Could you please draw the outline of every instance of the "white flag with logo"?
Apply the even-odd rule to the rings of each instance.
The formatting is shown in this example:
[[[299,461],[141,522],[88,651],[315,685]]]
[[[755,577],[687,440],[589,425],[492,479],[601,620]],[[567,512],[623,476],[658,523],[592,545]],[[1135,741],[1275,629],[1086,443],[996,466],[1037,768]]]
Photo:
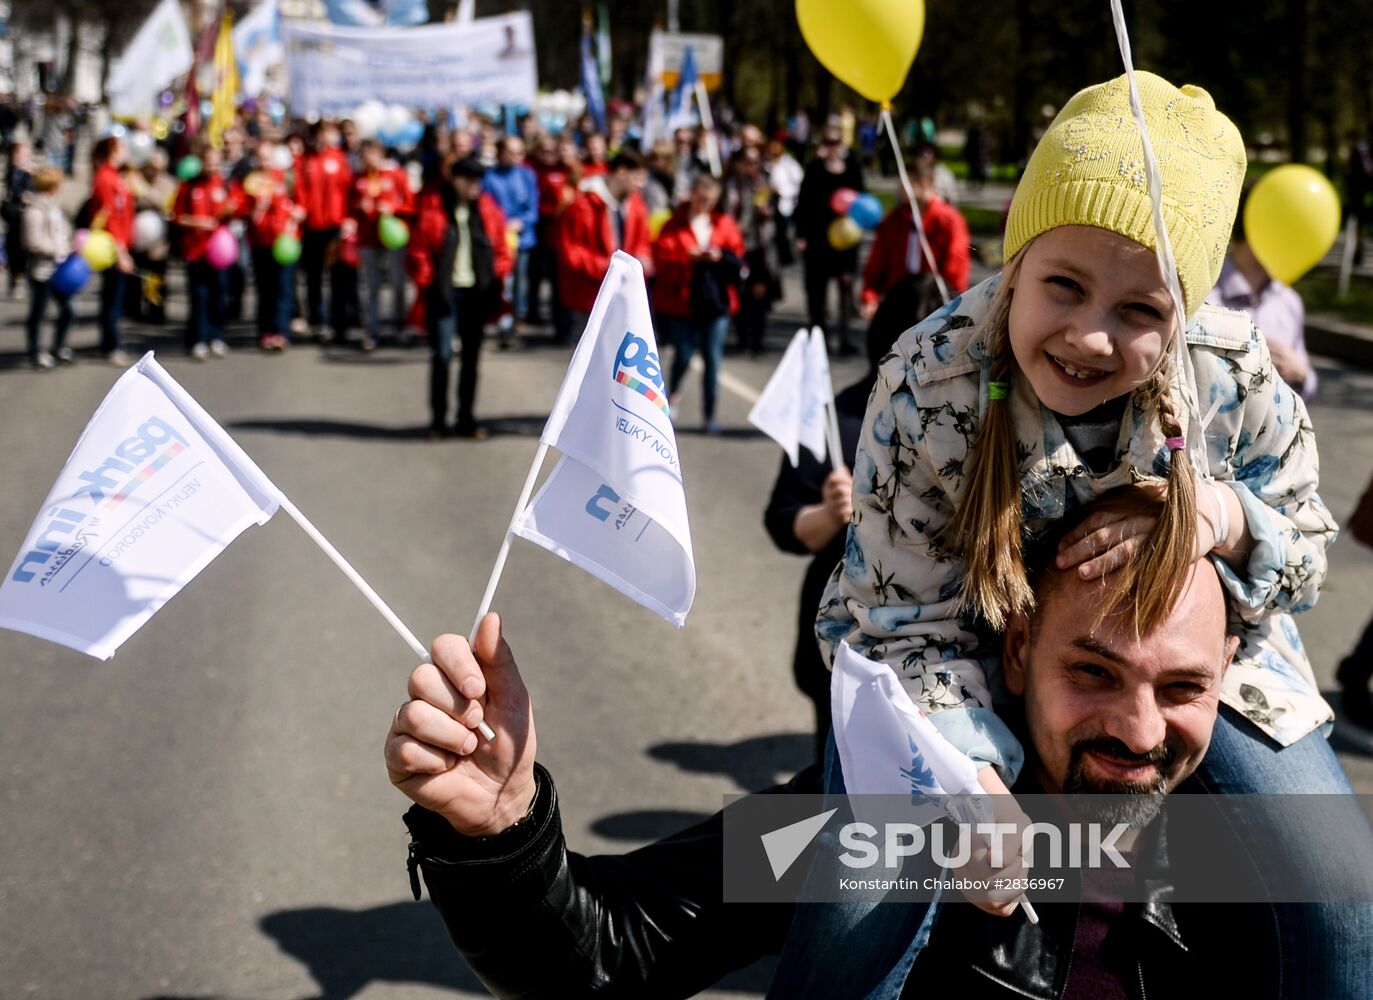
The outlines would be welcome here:
[[[929,822],[948,811],[948,796],[982,796],[986,794],[978,780],[976,763],[951,744],[910,698],[891,666],[862,657],[842,641],[834,659],[831,683],[833,731],[848,795],[906,795],[923,815],[919,822]]]
[[[512,530],[580,567],[681,628],[694,598],[695,572],[681,467],[667,402],[664,374],[654,337],[642,267],[636,258],[616,251],[540,440],[562,452],[562,458],[530,505],[516,517]]]
[[[150,352],[119,378],[83,432],[0,587],[0,627],[30,634],[106,659],[248,526],[264,524],[278,510],[278,490],[220,427],[158,364]]]

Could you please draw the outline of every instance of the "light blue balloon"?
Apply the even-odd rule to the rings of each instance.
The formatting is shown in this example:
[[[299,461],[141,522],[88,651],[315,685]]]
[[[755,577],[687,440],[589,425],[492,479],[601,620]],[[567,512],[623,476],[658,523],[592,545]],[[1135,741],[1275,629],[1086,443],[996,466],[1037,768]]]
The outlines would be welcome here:
[[[404,147],[413,147],[419,143],[424,136],[425,126],[421,121],[411,119],[396,133],[397,145]]]
[[[870,194],[863,194],[856,198],[851,205],[848,212],[849,217],[864,230],[873,230],[883,218],[883,211],[881,203],[876,197]]]

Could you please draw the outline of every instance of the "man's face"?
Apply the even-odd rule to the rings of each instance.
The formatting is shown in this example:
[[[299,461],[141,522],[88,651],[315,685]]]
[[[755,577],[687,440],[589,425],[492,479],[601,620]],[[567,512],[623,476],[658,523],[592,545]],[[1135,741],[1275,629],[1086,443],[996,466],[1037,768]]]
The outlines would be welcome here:
[[[1006,682],[1013,694],[1023,695],[1030,738],[1040,763],[1040,778],[1046,792],[1147,795],[1133,817],[1146,824],[1168,793],[1197,768],[1207,749],[1217,713],[1221,679],[1239,642],[1226,634],[1226,610],[1219,579],[1208,561],[1192,565],[1184,590],[1167,621],[1137,642],[1119,614],[1093,628],[1102,594],[1101,581],[1084,581],[1074,572],[1051,571],[1040,585],[1038,618],[1016,620],[1006,632],[1005,657]]]
[[[518,138],[508,137],[498,148],[499,162],[504,166],[515,166],[523,163],[525,154],[523,141]]]

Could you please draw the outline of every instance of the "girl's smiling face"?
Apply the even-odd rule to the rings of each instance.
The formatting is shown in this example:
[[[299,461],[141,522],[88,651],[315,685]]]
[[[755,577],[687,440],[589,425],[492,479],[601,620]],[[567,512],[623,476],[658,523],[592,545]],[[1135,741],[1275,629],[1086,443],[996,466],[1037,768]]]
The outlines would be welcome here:
[[[1055,228],[1037,237],[1023,250],[1009,313],[1009,338],[1015,359],[1042,404],[1067,417],[1083,414],[1111,399],[1131,392],[1153,374],[1170,342],[1174,312],[1171,298],[1160,276],[1154,252],[1127,238],[1101,228],[1074,225]]]

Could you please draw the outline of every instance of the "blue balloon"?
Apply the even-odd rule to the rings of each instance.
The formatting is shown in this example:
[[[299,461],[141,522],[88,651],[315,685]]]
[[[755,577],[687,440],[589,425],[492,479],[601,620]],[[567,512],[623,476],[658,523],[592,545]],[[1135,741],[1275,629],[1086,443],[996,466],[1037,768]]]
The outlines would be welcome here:
[[[411,119],[396,133],[397,145],[404,147],[413,147],[419,143],[424,136],[425,124],[419,120]]]
[[[856,198],[850,206],[848,216],[864,230],[873,230],[883,218],[883,210],[880,201],[874,196],[870,194],[864,194]]]
[[[55,270],[50,280],[50,286],[54,292],[64,296],[71,296],[80,292],[91,277],[92,269],[90,265],[80,253],[72,253]]]

